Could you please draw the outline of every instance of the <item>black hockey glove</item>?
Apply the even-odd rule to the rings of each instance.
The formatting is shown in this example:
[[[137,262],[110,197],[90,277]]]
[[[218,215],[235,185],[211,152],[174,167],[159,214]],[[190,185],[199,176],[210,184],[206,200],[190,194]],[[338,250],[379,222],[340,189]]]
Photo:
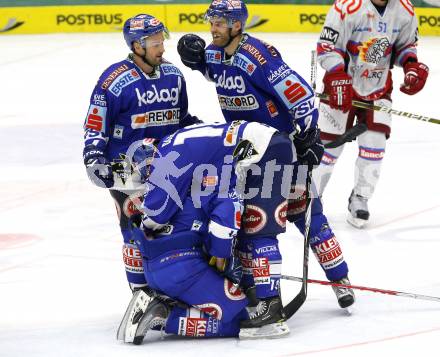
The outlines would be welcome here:
[[[186,34],[179,39],[177,47],[177,50],[181,58],[182,63],[186,66],[192,69],[200,69],[205,62],[205,49],[206,43],[202,38],[197,35],[193,34]]]
[[[217,268],[221,275],[225,277],[229,280],[235,284],[239,284],[242,278],[243,270],[241,262],[239,258],[234,256],[227,258],[219,258],[212,256],[209,261],[209,265]]]
[[[224,270],[223,275],[235,284],[239,284],[242,278],[243,274],[243,270],[241,262],[239,258],[234,256],[227,259]]]
[[[302,133],[296,134],[293,141],[297,152],[298,161],[300,164],[311,165],[316,166],[320,164],[324,151],[324,146],[321,141],[320,136],[320,130],[318,128],[310,129]]]
[[[83,151],[83,157],[89,179],[96,185],[103,188],[110,188],[114,186],[113,174],[111,166],[104,154],[104,152],[93,145],[87,145]]]

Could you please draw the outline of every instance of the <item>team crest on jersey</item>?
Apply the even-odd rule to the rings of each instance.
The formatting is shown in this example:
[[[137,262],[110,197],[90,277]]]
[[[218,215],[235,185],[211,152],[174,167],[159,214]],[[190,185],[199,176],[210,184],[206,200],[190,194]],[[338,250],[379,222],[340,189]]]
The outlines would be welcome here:
[[[123,88],[124,88],[130,84],[137,81],[141,79],[140,75],[139,74],[136,70],[137,69],[131,69],[119,75],[108,88],[109,91],[117,97],[121,94]]]
[[[385,55],[387,53],[390,46],[390,42],[387,37],[381,37],[379,38],[372,38],[363,43],[358,47],[359,51],[359,56],[360,60],[367,63],[378,64],[379,62]]]
[[[220,51],[212,50],[206,50],[205,53],[205,59],[207,63],[212,63],[217,64],[221,63],[222,58],[221,53]]]

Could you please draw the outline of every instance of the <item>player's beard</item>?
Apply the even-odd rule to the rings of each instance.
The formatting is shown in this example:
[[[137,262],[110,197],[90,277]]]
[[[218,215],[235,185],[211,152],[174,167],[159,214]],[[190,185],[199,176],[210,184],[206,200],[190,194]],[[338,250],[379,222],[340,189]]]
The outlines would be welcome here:
[[[148,56],[148,53],[145,49],[145,54],[142,56],[141,57],[144,62],[148,65],[154,68],[154,67],[159,65],[162,63],[163,59],[162,55],[158,56],[153,56],[155,57]]]
[[[238,33],[234,35],[232,35],[232,30],[230,27],[228,31],[226,34],[222,34],[212,33],[213,40],[213,44],[219,47],[226,48],[235,38],[236,37],[240,35],[240,33]],[[219,36],[216,38],[213,36],[215,35]]]

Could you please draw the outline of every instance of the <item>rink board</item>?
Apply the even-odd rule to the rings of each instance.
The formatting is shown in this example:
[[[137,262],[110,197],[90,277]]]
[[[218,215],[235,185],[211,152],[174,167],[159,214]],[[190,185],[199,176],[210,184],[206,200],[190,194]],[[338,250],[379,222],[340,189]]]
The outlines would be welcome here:
[[[156,16],[164,22],[171,32],[193,32],[208,31],[208,26],[203,19],[207,4],[167,4],[165,5],[111,5],[67,6],[17,7],[0,8],[0,34],[74,33],[83,32],[113,32],[121,30],[124,20],[138,13],[146,13]],[[249,6],[249,17],[247,28],[249,32],[291,32],[320,33],[329,5],[265,5],[255,4]],[[416,12],[419,19],[419,30],[422,35],[440,35],[440,8],[417,8]]]

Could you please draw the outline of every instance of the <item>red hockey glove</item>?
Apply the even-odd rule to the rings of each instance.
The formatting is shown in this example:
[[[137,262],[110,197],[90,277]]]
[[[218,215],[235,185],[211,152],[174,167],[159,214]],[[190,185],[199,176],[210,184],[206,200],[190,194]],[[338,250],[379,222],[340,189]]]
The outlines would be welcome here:
[[[405,72],[404,82],[399,89],[404,93],[409,95],[413,95],[417,93],[422,90],[424,86],[429,73],[429,68],[425,64],[418,62],[407,62],[404,66],[404,74]]]
[[[342,110],[344,113],[350,111],[352,104],[353,91],[352,84],[352,77],[344,72],[333,72],[331,73],[327,73],[324,77],[325,92],[329,94],[329,103],[330,107],[335,109]]]

